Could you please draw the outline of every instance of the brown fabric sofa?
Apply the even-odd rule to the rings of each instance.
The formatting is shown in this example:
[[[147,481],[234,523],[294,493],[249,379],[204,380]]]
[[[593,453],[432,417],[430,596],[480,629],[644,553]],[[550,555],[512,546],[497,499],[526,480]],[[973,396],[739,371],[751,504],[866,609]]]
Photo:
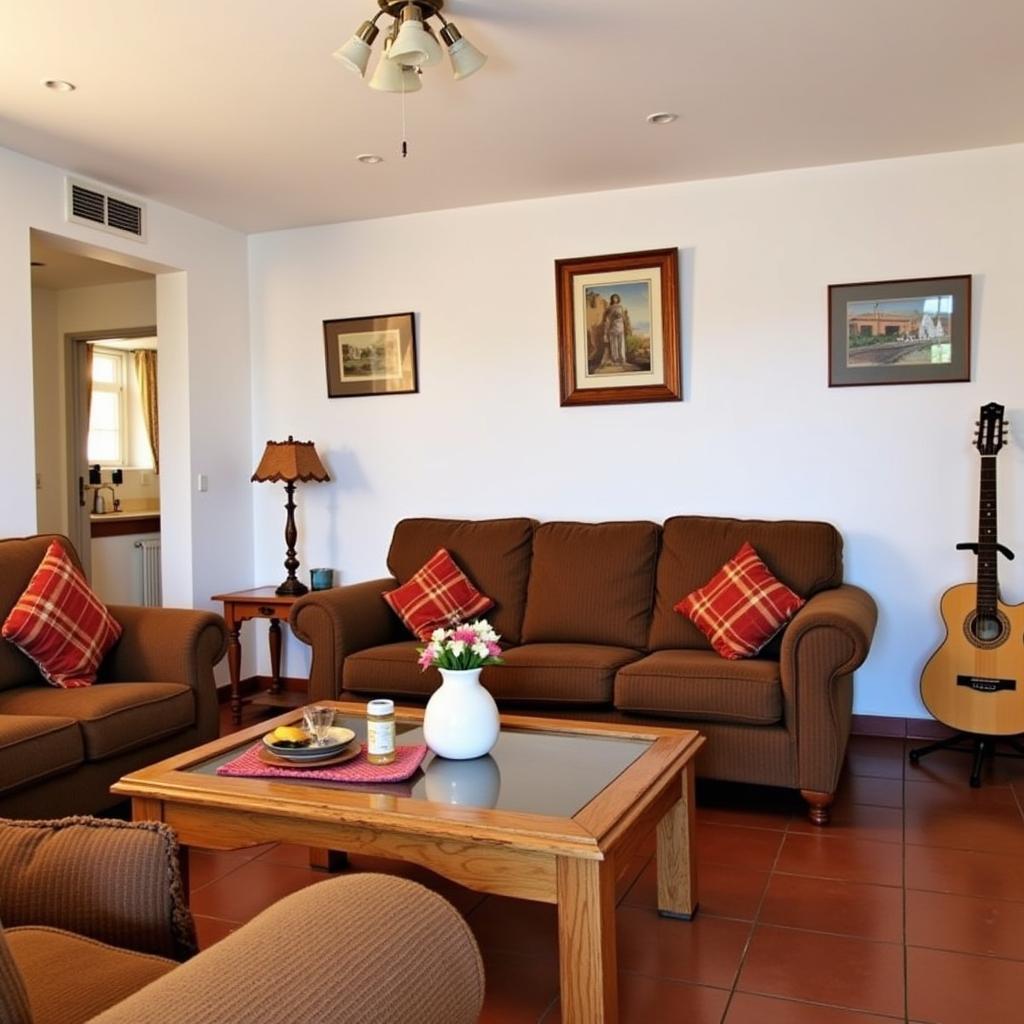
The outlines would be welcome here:
[[[217,737],[219,721],[213,667],[225,653],[226,633],[222,618],[210,612],[112,605],[109,610],[123,627],[123,633],[100,667],[97,685],[63,691],[44,682],[34,662],[8,641],[0,639],[0,814],[12,817],[46,817],[99,811],[118,802],[108,788],[124,774]],[[77,564],[78,557],[67,537],[43,535],[0,541],[0,623],[22,594],[52,540],[59,540]]]
[[[0,821],[0,1021],[7,1024],[280,1024],[284,1021],[320,1024],[473,1024],[483,1000],[483,973],[478,949],[467,923],[442,897],[406,879],[370,874],[341,877],[310,886],[277,903],[231,935],[195,957],[193,922],[184,904],[174,835],[165,825],[77,818],[48,822]]]
[[[424,701],[441,680],[434,669],[422,674],[416,664],[416,643],[379,595],[405,581],[440,547],[446,547],[477,586],[497,602],[488,617],[508,645],[503,665],[486,668],[481,678],[502,707],[583,718],[669,720],[701,730],[708,738],[697,769],[707,777],[800,789],[811,806],[811,819],[824,825],[840,773],[851,725],[853,672],[866,658],[876,622],[876,604],[863,590],[842,583],[842,539],[833,526],[821,522],[764,521],[682,516],[664,522],[538,523],[526,518],[479,521],[408,519],[396,525],[387,561],[392,577],[308,594],[293,605],[290,620],[294,633],[312,647],[310,694],[314,698],[390,696],[406,702]],[[705,581],[746,542],[751,542],[774,573],[808,601],[785,630],[755,659],[728,662],[712,650],[704,635],[672,606]]]

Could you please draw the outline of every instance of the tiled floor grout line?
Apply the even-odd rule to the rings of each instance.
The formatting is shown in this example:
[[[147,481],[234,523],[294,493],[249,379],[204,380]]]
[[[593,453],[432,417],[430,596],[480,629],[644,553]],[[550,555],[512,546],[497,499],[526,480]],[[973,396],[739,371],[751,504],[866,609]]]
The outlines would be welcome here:
[[[720,1021],[725,1022],[737,988],[738,984],[758,924],[759,918],[771,884],[771,880],[780,858],[788,833],[789,821],[787,821],[786,829],[782,831],[781,838],[770,868],[768,870],[765,885],[750,923],[750,928],[735,971],[727,1000]]]

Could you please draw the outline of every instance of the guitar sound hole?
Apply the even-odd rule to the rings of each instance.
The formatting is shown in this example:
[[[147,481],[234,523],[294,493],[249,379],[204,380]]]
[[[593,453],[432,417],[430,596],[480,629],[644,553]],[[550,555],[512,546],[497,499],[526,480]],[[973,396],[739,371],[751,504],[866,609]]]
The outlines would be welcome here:
[[[1005,640],[1009,630],[1009,623],[1001,611],[994,615],[979,616],[976,612],[971,612],[964,624],[964,631],[969,641],[976,646],[985,648],[996,647]]]
[[[1001,632],[1001,625],[997,619],[990,617],[977,617],[973,624],[973,631],[976,637],[983,642],[990,642],[998,638]]]

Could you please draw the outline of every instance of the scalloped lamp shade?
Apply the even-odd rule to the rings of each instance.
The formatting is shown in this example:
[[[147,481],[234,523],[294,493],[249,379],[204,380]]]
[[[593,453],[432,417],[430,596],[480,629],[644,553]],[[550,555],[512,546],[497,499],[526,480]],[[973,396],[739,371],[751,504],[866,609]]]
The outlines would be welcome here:
[[[319,459],[312,441],[304,442],[295,441],[290,434],[286,442],[268,441],[259,465],[251,478],[251,482],[283,482],[308,481],[326,482],[330,480],[329,475]]]

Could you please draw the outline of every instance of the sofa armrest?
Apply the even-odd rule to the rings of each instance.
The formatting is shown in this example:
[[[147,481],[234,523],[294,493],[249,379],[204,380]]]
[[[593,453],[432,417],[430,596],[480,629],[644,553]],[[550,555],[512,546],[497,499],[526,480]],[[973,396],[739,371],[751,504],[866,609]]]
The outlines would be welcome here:
[[[813,596],[788,625],[782,641],[780,664],[787,727],[796,734],[798,757],[797,772],[799,789],[832,794],[837,783],[851,727],[852,711],[852,673],[867,657],[877,620],[877,607],[870,595],[858,587],[844,585]]]
[[[282,1020],[314,1024],[475,1024],[482,1006],[484,987],[483,970],[477,945],[465,920],[442,897],[409,880],[370,873],[330,879],[288,896],[204,952],[92,1020],[89,1024],[167,1024],[169,1007],[176,1007],[176,1018],[194,1024],[281,1024]]]
[[[196,951],[193,921],[185,903],[175,833],[164,824],[146,822],[136,823],[87,817],[73,817],[48,821],[0,820],[0,919],[5,927],[44,926],[63,929],[126,949],[182,960]]]
[[[311,700],[335,699],[341,688],[341,675],[344,659],[354,652],[389,642],[398,638],[400,627],[398,620],[380,595],[398,585],[393,578],[384,578],[346,586],[308,593],[293,604],[288,620],[294,635],[313,648],[308,692]]]
[[[212,740],[218,735],[218,712],[216,686],[213,669],[226,652],[227,638],[226,627],[220,615],[205,611],[129,606],[112,606],[108,609],[123,628],[122,635],[99,668],[99,682],[178,682],[190,686],[195,693],[200,743]]]

